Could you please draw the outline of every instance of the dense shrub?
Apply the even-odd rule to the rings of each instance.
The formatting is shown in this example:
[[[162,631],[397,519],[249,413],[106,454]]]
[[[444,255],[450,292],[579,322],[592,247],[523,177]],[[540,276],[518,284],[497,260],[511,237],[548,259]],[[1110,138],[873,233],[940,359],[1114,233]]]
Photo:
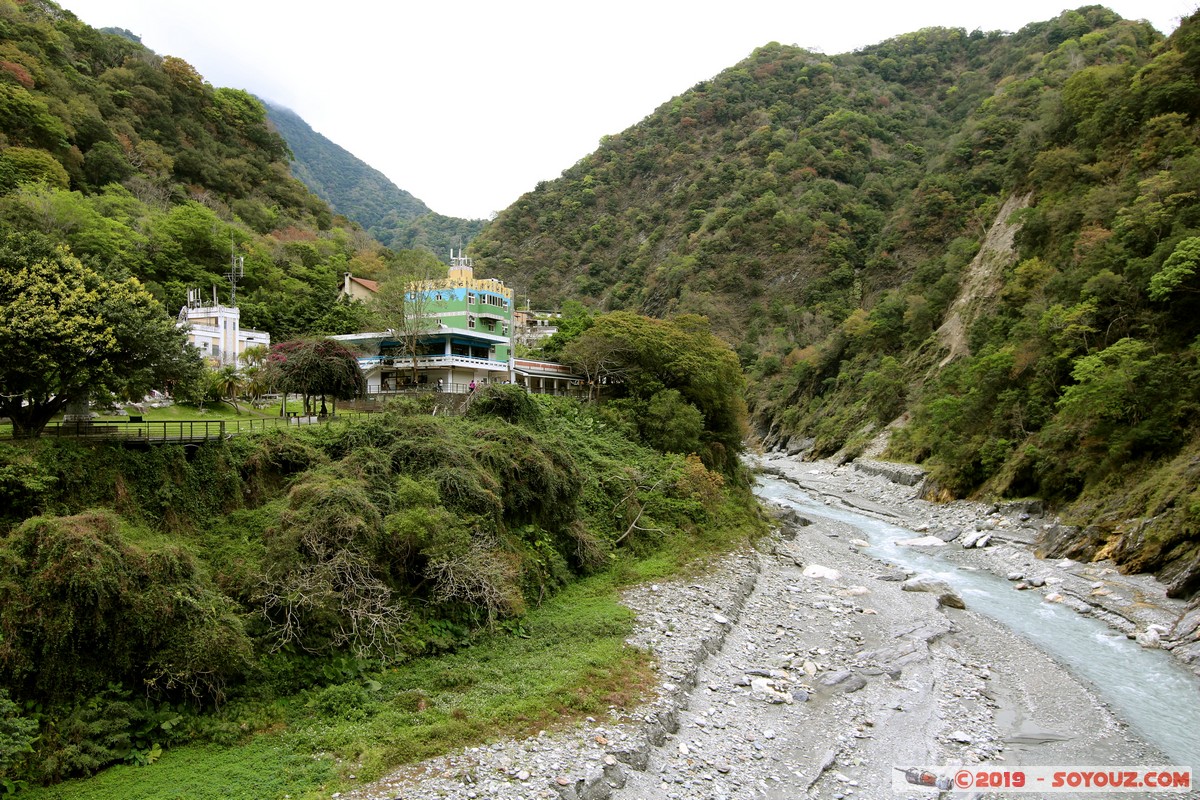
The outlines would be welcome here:
[[[522,425],[535,430],[541,421],[541,411],[527,391],[517,385],[488,385],[475,394],[468,409],[468,416],[488,416],[500,418],[510,423]]]
[[[236,680],[248,666],[251,646],[234,603],[211,586],[193,556],[178,546],[152,543],[134,544],[139,535],[111,511],[95,511],[69,517],[37,517],[26,521],[0,543],[0,681],[22,696],[56,701],[93,693],[112,683],[139,685],[157,696],[186,696],[205,702],[220,701],[229,682]]]

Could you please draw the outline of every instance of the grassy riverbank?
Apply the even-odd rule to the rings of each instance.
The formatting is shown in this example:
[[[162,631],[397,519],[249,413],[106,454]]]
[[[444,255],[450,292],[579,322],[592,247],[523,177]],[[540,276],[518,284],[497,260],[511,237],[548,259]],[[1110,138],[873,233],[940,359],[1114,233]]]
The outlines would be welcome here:
[[[647,656],[624,645],[632,615],[617,602],[622,585],[663,577],[757,534],[762,524],[746,487],[690,458],[650,451],[571,403],[524,407],[507,419],[502,414],[436,419],[401,409],[352,424],[253,434],[205,446],[191,455],[169,445],[145,452],[61,442],[32,443],[3,450],[7,491],[25,490],[21,513],[1,541],[0,668],[5,686],[40,729],[17,777],[54,784],[20,792],[33,799],[323,797],[404,764],[502,736],[514,736],[633,707],[653,683]],[[65,631],[69,648],[49,644]]]
[[[525,735],[584,716],[600,716],[635,704],[653,682],[646,655],[624,646],[631,614],[617,603],[615,577],[609,573],[574,584],[516,623],[502,627],[459,651],[360,674],[262,705],[246,702],[233,704],[218,716],[239,726],[251,722],[264,730],[224,747],[211,744],[184,746],[166,751],[152,767],[118,766],[93,778],[22,793],[32,800],[97,800],[117,797],[142,800],[251,798],[328,796],[328,792],[381,776],[388,768],[499,737]],[[352,661],[342,665],[353,672]]]
[[[380,777],[396,766],[505,737],[530,735],[590,716],[600,718],[636,707],[654,687],[656,678],[647,654],[624,645],[632,625],[632,613],[618,602],[622,586],[677,574],[754,533],[752,525],[715,530],[702,540],[678,538],[642,558],[624,560],[604,573],[576,582],[520,619],[481,634],[473,644],[451,653],[423,658],[377,671],[371,670],[269,703],[237,702],[216,715],[233,729],[254,725],[259,731],[223,745],[209,743],[172,747],[150,766],[118,765],[90,778],[30,790],[20,795],[31,800],[226,800],[291,797],[295,800],[316,800]],[[344,660],[339,668],[354,673],[355,663]]]

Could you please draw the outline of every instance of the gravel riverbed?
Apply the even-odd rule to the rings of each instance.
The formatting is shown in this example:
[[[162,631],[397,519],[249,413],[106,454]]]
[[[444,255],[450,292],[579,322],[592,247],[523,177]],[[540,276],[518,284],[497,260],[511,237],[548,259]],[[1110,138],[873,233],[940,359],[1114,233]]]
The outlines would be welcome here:
[[[856,531],[841,523],[784,516],[776,534],[712,564],[701,577],[633,588],[624,600],[638,615],[632,643],[654,653],[660,680],[656,696],[639,708],[519,740],[498,741],[406,767],[378,782],[333,797],[358,800],[461,798],[537,798],[659,800],[782,798],[932,798],[938,792],[916,787],[896,794],[892,776],[898,768],[952,764],[1169,764],[1169,760],[1137,736],[1098,699],[1093,690],[1031,644],[962,604],[936,584],[916,592],[908,576],[864,553]],[[786,477],[815,495],[887,518],[922,535],[987,532],[995,538],[984,548],[944,547],[952,560],[1031,583],[1031,591],[1057,592],[1130,635],[1173,623],[1183,605],[1145,601],[1163,594],[1151,579],[1103,573],[1104,566],[1037,561],[1029,548],[1039,525],[1052,524],[1027,508],[1000,509],[976,504],[931,505],[914,499],[914,488],[868,462],[855,466],[779,458],[760,459],[757,465]]]

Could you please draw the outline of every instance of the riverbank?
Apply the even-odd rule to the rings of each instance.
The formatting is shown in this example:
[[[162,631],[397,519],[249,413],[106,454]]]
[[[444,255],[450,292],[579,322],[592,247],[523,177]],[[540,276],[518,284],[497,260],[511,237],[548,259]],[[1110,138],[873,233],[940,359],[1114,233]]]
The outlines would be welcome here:
[[[917,488],[923,475],[916,467],[862,459],[843,465],[831,461],[801,462],[781,456],[756,459],[755,465],[764,472],[776,475],[813,494],[915,531],[914,538],[931,537],[946,545],[916,544],[910,546],[926,549],[936,548],[938,556],[964,568],[984,569],[1012,581],[1015,590],[1029,590],[1098,620],[1144,645],[1168,650],[1200,678],[1200,614],[1196,605],[1166,596],[1166,586],[1149,574],[1122,574],[1111,561],[1079,562],[1068,559],[1041,559],[1037,554],[1039,541],[1068,532],[1056,517],[1045,514],[1039,502],[1031,501],[991,504],[959,500],[947,503],[930,503],[919,498]]]
[[[1170,759],[1136,734],[1106,706],[1094,689],[1021,637],[940,592],[905,591],[901,573],[871,555],[854,527],[837,521],[784,513],[776,535],[712,564],[702,577],[640,587],[626,594],[625,601],[637,614],[637,632],[629,644],[651,650],[659,677],[656,699],[637,709],[611,708],[607,717],[522,740],[501,741],[410,767],[377,784],[341,796],[358,800],[458,798],[655,798],[835,798],[933,797],[934,792],[915,788],[897,796],[892,781],[897,769],[933,765],[1108,764],[1169,764]],[[908,524],[911,509],[896,500],[913,488],[891,491],[887,479],[831,465],[791,462],[781,465],[832,504],[842,502]],[[964,552],[963,559],[996,559],[999,546],[969,553],[959,545],[940,546]],[[1057,587],[1057,574],[1032,574],[1030,578]],[[913,517],[917,527],[946,521]]]

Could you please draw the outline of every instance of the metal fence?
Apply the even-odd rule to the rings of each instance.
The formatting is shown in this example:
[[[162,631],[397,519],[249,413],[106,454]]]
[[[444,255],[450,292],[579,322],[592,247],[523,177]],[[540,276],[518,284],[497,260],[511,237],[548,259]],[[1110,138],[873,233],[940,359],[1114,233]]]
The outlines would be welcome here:
[[[51,422],[43,430],[41,435],[45,437],[58,437],[94,440],[122,440],[148,442],[197,442],[221,438],[235,434],[269,430],[283,427],[314,424],[321,420],[317,417],[290,416],[285,418],[261,418],[242,420],[196,420],[174,421],[100,420],[76,422]]]

